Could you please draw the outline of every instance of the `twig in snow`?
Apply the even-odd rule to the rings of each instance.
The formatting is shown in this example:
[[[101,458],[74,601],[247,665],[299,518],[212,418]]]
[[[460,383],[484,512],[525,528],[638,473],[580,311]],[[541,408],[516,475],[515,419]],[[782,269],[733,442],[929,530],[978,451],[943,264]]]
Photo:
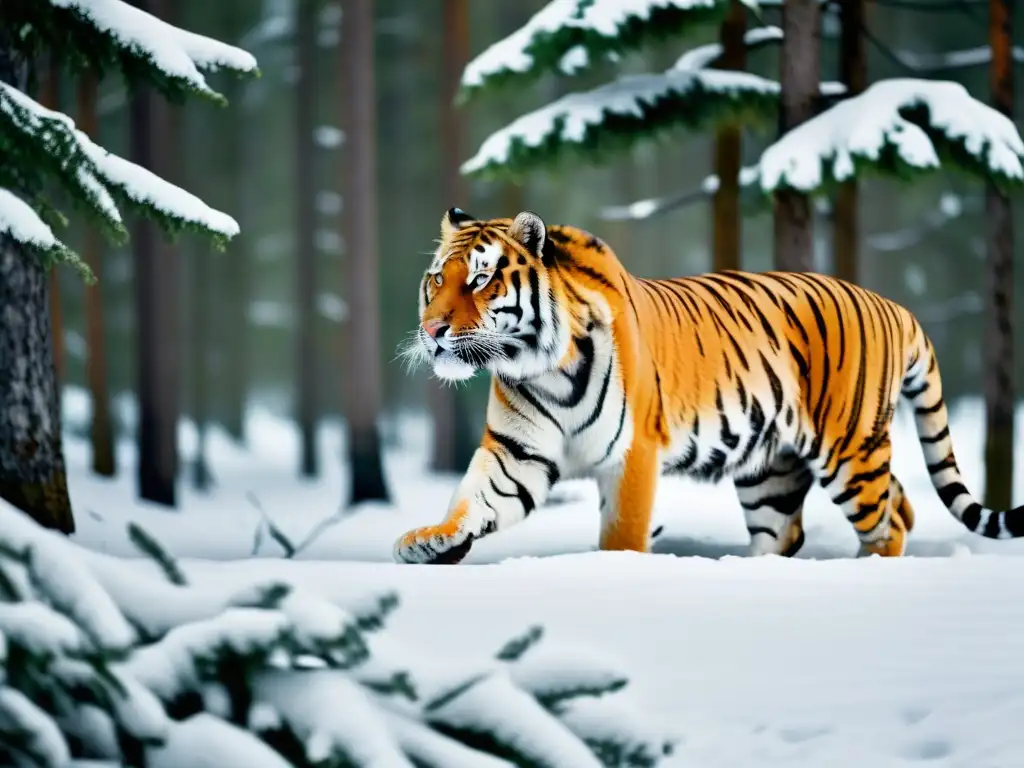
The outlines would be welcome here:
[[[329,528],[339,523],[347,516],[344,507],[324,518],[314,525],[307,535],[302,538],[298,544],[294,544],[273,522],[254,493],[250,490],[246,495],[248,500],[260,514],[261,518],[254,535],[253,556],[257,553],[262,543],[264,529],[282,548],[286,559],[292,559],[311,545]]]
[[[259,500],[251,490],[246,493],[247,499],[259,513],[261,517],[261,522],[263,526],[270,535],[282,548],[285,552],[285,558],[291,558],[297,550],[290,540],[273,522],[268,516]],[[262,537],[258,533],[254,542],[254,548],[262,541]]]
[[[170,582],[178,586],[187,586],[187,579],[177,562],[155,538],[133,521],[128,524],[127,528],[129,539],[135,547],[157,564]]]

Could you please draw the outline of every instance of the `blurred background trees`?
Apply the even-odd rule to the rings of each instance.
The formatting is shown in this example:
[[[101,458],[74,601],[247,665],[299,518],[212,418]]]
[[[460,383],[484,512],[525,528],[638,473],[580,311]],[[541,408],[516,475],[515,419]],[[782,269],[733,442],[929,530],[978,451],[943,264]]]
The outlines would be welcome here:
[[[417,412],[433,418],[430,465],[438,471],[462,471],[475,445],[483,423],[486,383],[481,377],[458,389],[440,388],[423,369],[407,373],[395,358],[396,347],[416,327],[416,289],[445,208],[455,204],[482,216],[509,216],[523,208],[600,233],[634,272],[646,276],[679,275],[739,265],[752,271],[792,265],[840,274],[903,303],[917,313],[937,346],[948,399],[989,396],[990,501],[1003,507],[997,488],[1007,488],[1012,391],[1021,363],[1010,332],[1016,323],[1013,218],[1021,203],[983,180],[944,170],[904,184],[874,175],[858,176],[811,199],[796,190],[764,195],[750,171],[778,133],[842,98],[819,81],[837,80],[852,95],[887,77],[926,77],[961,82],[976,97],[1012,115],[1012,36],[985,4],[894,0],[786,1],[751,10],[737,2],[724,2],[705,18],[686,20],[610,57],[551,71],[451,105],[466,62],[523,26],[545,3],[472,3],[465,0],[382,0],[350,4],[326,0],[180,0],[181,24],[250,50],[261,63],[260,80],[224,80],[228,110],[198,102],[147,111],[112,77],[95,84],[95,129],[102,143],[117,153],[145,152],[144,119],[168,176],[239,220],[243,233],[221,254],[189,236],[170,246],[134,233],[131,247],[91,241],[86,226],[74,223],[72,239],[102,279],[89,289],[68,269],[56,273],[65,383],[95,393],[95,471],[107,472],[113,461],[104,421],[116,435],[138,434],[150,473],[146,493],[173,503],[169,482],[183,476],[166,443],[147,445],[148,424],[160,422],[163,440],[178,439],[169,421],[178,408],[203,433],[217,428],[244,445],[247,409],[256,404],[294,418],[302,438],[296,473],[315,478],[320,462],[343,460],[317,452],[317,426],[350,413],[354,439],[347,447],[355,476],[367,484],[352,499],[376,498],[401,479],[386,477],[378,448],[404,440],[398,416]],[[564,96],[599,88],[617,77],[664,72],[683,56],[715,44],[722,46],[701,65],[709,70],[739,70],[802,92],[798,96],[751,99],[741,111],[690,118],[677,105],[594,145],[596,150],[510,165],[499,174],[458,174],[456,165],[473,157],[487,137],[524,114]],[[66,76],[49,81],[60,106],[89,130],[89,88]],[[188,476],[199,488],[215,483],[218,468],[198,459]],[[151,392],[161,406],[152,414],[136,407],[135,392]],[[756,33],[770,25],[790,36]]]

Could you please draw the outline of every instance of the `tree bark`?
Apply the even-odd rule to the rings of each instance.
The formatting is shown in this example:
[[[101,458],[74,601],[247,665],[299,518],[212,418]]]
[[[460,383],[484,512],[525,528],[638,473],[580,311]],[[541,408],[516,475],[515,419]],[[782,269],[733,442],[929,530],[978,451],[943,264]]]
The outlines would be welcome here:
[[[442,79],[439,108],[444,207],[466,207],[468,190],[459,168],[465,156],[465,121],[453,103],[461,78],[462,71],[469,59],[469,20],[467,0],[443,0]],[[468,390],[449,387],[431,378],[429,395],[434,427],[432,470],[439,472],[465,472],[479,443],[479,435],[473,434],[471,404]],[[502,215],[515,216],[518,211],[505,211]]]
[[[249,308],[251,295],[250,240],[244,227],[228,246],[225,253],[220,257],[222,281],[218,290],[224,290],[224,302],[218,302],[221,366],[223,372],[221,420],[227,433],[243,446],[246,441],[245,420],[250,374]],[[236,213],[241,220],[250,221],[246,214],[251,207],[250,196],[259,192],[251,186],[250,164],[259,162],[252,147],[258,127],[255,120],[247,122],[242,100],[244,85],[235,78],[228,78],[224,94],[229,101],[230,125],[234,135],[227,143],[228,165],[233,169],[234,182],[229,185],[233,205],[225,210]]]
[[[63,456],[60,393],[54,361],[50,308],[49,282],[46,271],[35,254],[9,237],[0,239],[0,321],[5,329],[0,338],[0,498],[21,510],[42,526],[70,534],[75,530]],[[31,65],[11,51],[9,36],[12,31],[0,29],[0,79],[26,93],[31,76]]]
[[[314,155],[315,106],[317,90],[315,75],[316,33],[316,0],[299,0],[296,4],[296,47],[299,78],[296,94],[295,115],[295,132],[296,208],[295,212],[296,274],[296,343],[297,357],[296,416],[300,437],[300,476],[310,478],[319,475],[316,437],[317,425],[316,290],[315,208],[316,202]]]
[[[138,490],[141,498],[168,507],[176,507],[176,479],[178,466],[177,437],[179,406],[179,334],[178,330],[179,288],[178,258],[174,247],[158,234],[156,225],[148,219],[138,219],[131,236],[135,275],[138,423]],[[134,162],[173,182],[179,167],[177,117],[154,89],[142,86],[132,97],[130,108],[130,154]],[[136,4],[159,18],[168,20],[168,12],[177,4],[175,0],[149,0]]]
[[[85,287],[84,306],[86,325],[86,376],[91,402],[90,438],[92,454],[92,471],[100,476],[113,477],[116,472],[114,436],[107,371],[106,334],[102,293],[102,254],[103,244],[100,233],[94,226],[88,225],[85,230],[82,251],[83,258],[97,277],[97,284]],[[98,134],[97,105],[97,80],[90,71],[80,75],[77,91],[77,126],[95,141]]]
[[[384,479],[378,419],[381,402],[381,374],[376,157],[376,99],[374,69],[374,0],[344,0],[341,39],[339,46],[342,119],[346,136],[343,178],[343,197],[345,202],[347,289],[349,311],[346,370],[345,409],[348,431],[349,468],[351,475],[349,505],[389,498]]]
[[[1014,421],[1013,262],[1014,231],[1011,200],[990,181],[986,185],[987,252],[987,291],[989,298],[986,308],[984,337],[986,426],[985,461],[985,505],[1000,510],[1011,508],[1014,470]],[[1013,0],[989,0],[989,34],[991,50],[990,83],[993,107],[1013,119],[1013,65],[1012,48]]]
[[[50,320],[53,338],[53,355],[59,384],[66,378],[66,356],[63,335],[63,323],[60,290],[59,272],[55,269],[51,269],[48,276],[50,295],[49,302]],[[52,110],[60,110],[60,96],[61,70],[55,54],[51,52],[45,59],[45,63],[41,68],[39,80],[39,103]]]
[[[837,277],[855,283],[859,281],[860,247],[859,216],[859,183],[855,178],[839,184],[834,205],[833,227],[834,271]],[[863,30],[866,17],[866,0],[841,0],[839,7],[841,26],[839,62],[840,80],[847,88],[848,97],[856,96],[866,90],[868,79],[867,54]]]
[[[736,122],[719,126],[715,135],[715,170],[719,184],[712,201],[713,226],[712,247],[712,267],[714,271],[739,269],[741,261],[742,239],[742,217],[740,207],[740,190],[739,175],[742,164],[742,126]],[[744,39],[747,25],[746,8],[739,0],[731,0],[727,15],[720,25],[720,40],[722,47],[722,55],[717,68],[728,70],[743,70],[746,65],[746,44]]]
[[[820,86],[820,12],[818,0],[783,0],[782,13],[783,40],[780,58],[781,65],[780,136],[813,116]],[[774,194],[774,260],[777,270],[810,271],[814,268],[813,218],[809,195],[785,188]]]

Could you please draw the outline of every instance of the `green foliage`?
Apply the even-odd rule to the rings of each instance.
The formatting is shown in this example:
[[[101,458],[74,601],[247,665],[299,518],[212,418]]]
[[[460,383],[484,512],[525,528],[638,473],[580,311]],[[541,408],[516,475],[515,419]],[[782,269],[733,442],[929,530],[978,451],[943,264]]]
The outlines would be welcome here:
[[[709,86],[702,72],[670,71],[666,73],[625,77],[587,93],[570,95],[523,117],[490,137],[477,155],[466,164],[464,171],[486,178],[502,178],[543,168],[556,171],[569,162],[601,163],[613,154],[630,149],[642,140],[656,140],[678,129],[702,130],[729,120],[767,125],[777,112],[778,94],[775,84],[750,75],[750,88]],[[569,120],[579,120],[571,113],[582,103],[589,110],[600,109],[600,119],[588,120],[581,130],[576,124],[571,131],[566,131]],[[536,127],[538,121],[547,124],[538,142]],[[496,151],[499,147],[507,148],[507,152]],[[523,139],[529,134],[530,144]]]
[[[463,661],[460,671],[438,677],[435,664],[423,669],[430,684],[405,660],[417,658],[384,629],[399,600],[393,592],[361,599],[348,610],[282,582],[256,583],[218,602],[188,583],[172,557],[141,528],[132,529],[132,540],[159,563],[168,583],[141,573],[114,573],[109,562],[102,571],[116,589],[112,594],[80,560],[77,548],[66,539],[42,529],[11,508],[0,508],[0,729],[0,763],[60,766],[74,759],[135,766],[192,764],[200,753],[209,764],[317,768],[379,764],[450,768],[454,766],[656,766],[672,743],[651,729],[635,702],[626,707],[636,722],[602,706],[619,700],[627,678],[573,649],[545,645],[538,626],[504,644],[494,660]],[[367,633],[382,632],[371,644]]]
[[[191,94],[223,105],[227,102],[220,94],[183,76],[169,74],[156,65],[151,53],[138,46],[127,47],[109,30],[100,30],[78,6],[58,7],[45,0],[13,0],[0,6],[0,23],[6,29],[17,29],[20,33],[12,39],[14,50],[31,60],[47,52],[54,52],[60,63],[74,73],[89,71],[100,77],[116,73],[121,74],[133,90],[149,84],[174,103],[181,103]],[[228,70],[237,75],[260,77],[259,69]]]
[[[121,245],[128,237],[119,208],[154,220],[171,239],[186,230],[210,237],[216,249],[222,249],[238,227],[226,217],[208,209],[199,200],[93,144],[65,115],[46,110],[11,85],[0,85],[0,152],[5,160],[0,169],[0,187],[14,191],[53,231],[66,226],[66,219],[43,194],[51,182],[110,240]],[[169,26],[156,30],[170,47],[177,45],[176,72],[162,70],[152,52],[138,42],[128,41],[89,16],[96,11],[67,2],[19,0],[0,4],[0,26],[16,32],[5,37],[12,54],[34,59],[49,51],[72,73],[88,71],[99,77],[117,70],[133,89],[150,86],[177,103],[191,93],[223,104],[225,100],[208,86],[198,70],[227,68],[239,74],[259,75],[254,62],[246,53],[209,40],[198,43],[199,37],[173,37],[181,31]],[[90,284],[96,280],[86,264],[58,238],[54,244],[24,243],[34,250],[47,268],[57,263],[70,263]]]
[[[522,71],[503,68],[485,75],[480,82],[468,85],[464,83],[457,97],[457,103],[464,103],[484,92],[496,92],[511,86],[525,86],[535,83],[547,73],[563,73],[563,60],[570,51],[581,48],[586,53],[589,64],[616,58],[660,41],[679,37],[697,27],[719,23],[728,8],[728,0],[663,0],[659,3],[652,2],[650,11],[645,17],[632,12],[624,15],[611,34],[606,34],[590,26],[582,26],[572,21],[582,19],[588,8],[607,4],[609,0],[576,0],[576,8],[563,24],[553,29],[537,29],[527,35],[521,50],[530,60],[530,66]],[[576,74],[585,71],[585,67],[573,68]]]

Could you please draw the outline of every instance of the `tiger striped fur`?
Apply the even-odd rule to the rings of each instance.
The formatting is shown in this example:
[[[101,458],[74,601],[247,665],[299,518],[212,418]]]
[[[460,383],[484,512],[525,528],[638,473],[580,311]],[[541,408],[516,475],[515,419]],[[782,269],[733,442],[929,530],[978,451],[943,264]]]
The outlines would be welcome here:
[[[646,551],[656,484],[661,474],[680,474],[711,481],[732,477],[750,535],[749,553],[793,555],[803,544],[802,508],[809,489],[817,481],[847,517],[861,541],[861,554],[903,555],[915,515],[891,467],[890,427],[899,395],[910,401],[932,483],[947,508],[967,529],[993,539],[1024,536],[1024,507],[1000,513],[980,506],[969,493],[955,461],[935,350],[910,311],[866,289],[821,274],[724,272],[669,280],[644,280],[630,275],[605,243],[578,228],[547,225],[531,211],[510,219],[479,221],[454,208],[443,217],[441,243],[422,281],[419,304],[421,323],[414,349],[442,379],[461,380],[484,368],[493,374],[484,437],[440,524],[411,531],[395,542],[395,559],[407,563],[452,563],[465,557],[474,540],[517,524],[539,506],[560,477],[594,477],[598,483],[601,507],[600,549]]]

